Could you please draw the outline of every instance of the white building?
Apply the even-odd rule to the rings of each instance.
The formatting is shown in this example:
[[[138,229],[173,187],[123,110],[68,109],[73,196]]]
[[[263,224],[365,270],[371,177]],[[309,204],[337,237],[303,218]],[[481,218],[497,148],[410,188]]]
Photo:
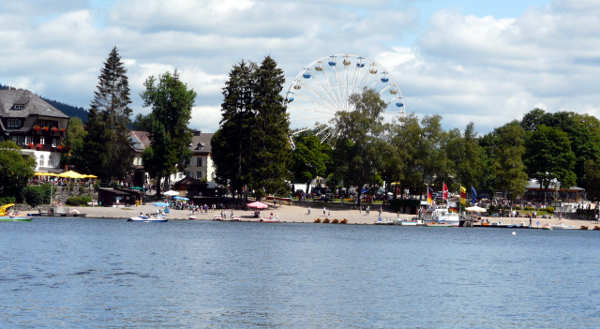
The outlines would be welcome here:
[[[211,146],[211,140],[214,133],[202,133],[198,131],[194,131],[191,146],[192,155],[190,160],[184,171],[187,176],[197,179],[213,182],[215,178],[215,166],[212,159]]]

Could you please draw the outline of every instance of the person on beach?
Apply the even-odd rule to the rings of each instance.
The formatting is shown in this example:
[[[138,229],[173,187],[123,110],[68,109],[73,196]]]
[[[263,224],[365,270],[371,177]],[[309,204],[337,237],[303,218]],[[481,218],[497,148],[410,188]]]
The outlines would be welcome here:
[[[307,209],[307,215],[310,215],[311,213],[311,209],[310,205]]]
[[[322,212],[324,217],[326,214],[326,207],[323,207],[323,211]]]

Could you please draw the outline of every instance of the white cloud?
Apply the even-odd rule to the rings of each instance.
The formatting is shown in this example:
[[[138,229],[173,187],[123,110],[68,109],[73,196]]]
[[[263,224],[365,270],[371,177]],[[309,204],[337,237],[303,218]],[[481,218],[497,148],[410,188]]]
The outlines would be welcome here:
[[[87,1],[43,1],[34,2],[0,2],[0,55],[4,62],[0,69],[0,83],[10,83],[77,106],[87,106],[93,94],[99,72],[111,48],[116,45],[128,70],[135,109],[142,112],[139,94],[147,77],[177,69],[186,83],[198,93],[192,124],[208,132],[217,128],[220,117],[221,89],[232,66],[244,59],[260,62],[265,55],[271,55],[291,78],[314,59],[338,53],[352,53],[369,57],[391,71],[404,95],[408,110],[421,115],[440,113],[448,127],[462,127],[471,119],[477,128],[484,131],[521,116],[541,103],[550,111],[568,109],[597,115],[600,111],[600,91],[597,82],[600,71],[600,20],[600,2],[590,0],[560,0],[543,7],[529,9],[520,16],[511,18],[482,17],[443,10],[438,11],[422,26],[417,26],[419,14],[411,2],[338,0],[328,1],[213,0],[207,1],[183,1],[134,0],[119,2],[100,11],[89,7]],[[306,123],[318,117],[304,113]]]

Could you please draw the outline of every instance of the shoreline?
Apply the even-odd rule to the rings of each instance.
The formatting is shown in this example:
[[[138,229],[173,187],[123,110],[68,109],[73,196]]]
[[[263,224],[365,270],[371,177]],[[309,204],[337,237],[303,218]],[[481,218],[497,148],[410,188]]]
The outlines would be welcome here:
[[[336,219],[341,220],[345,218],[348,224],[375,225],[378,221],[380,211],[372,211],[368,214],[357,210],[332,210],[326,209],[323,216],[323,209],[312,209],[308,214],[308,208],[289,205],[281,205],[276,208],[271,208],[261,211],[262,220],[269,221],[272,212],[274,219],[278,218],[280,223],[313,223],[318,217],[321,221],[326,218],[330,220]],[[67,212],[64,216],[47,216],[50,217],[84,217],[106,219],[128,219],[141,213],[155,213],[159,208],[148,204],[138,206],[126,207],[64,207]],[[565,224],[577,227],[586,226],[590,229],[600,224],[594,221],[554,218],[532,218],[532,229],[540,228],[544,226]],[[187,220],[193,215],[198,220],[215,220],[221,213],[220,209],[214,210],[210,209],[206,212],[197,212],[192,214],[190,210],[180,210],[170,209],[166,217],[170,220]],[[529,226],[529,217],[482,217],[482,220],[487,220],[490,224],[495,223],[499,225],[520,225]],[[260,222],[261,218],[254,217],[254,210],[233,210],[233,216],[245,222]],[[403,219],[415,218],[413,214],[399,214],[387,211],[382,211],[381,216],[382,220]],[[232,209],[225,209],[226,219],[222,221],[230,221]],[[79,212],[79,216],[70,214],[75,209]]]

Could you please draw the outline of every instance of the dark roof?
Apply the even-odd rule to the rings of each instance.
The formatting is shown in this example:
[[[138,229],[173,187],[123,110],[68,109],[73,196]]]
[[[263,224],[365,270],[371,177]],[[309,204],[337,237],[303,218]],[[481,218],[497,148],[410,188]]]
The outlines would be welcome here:
[[[27,90],[21,89],[5,89],[0,91],[0,117],[14,117],[21,118],[33,115],[62,118],[69,118],[69,117],[42,99],[37,95]],[[23,105],[23,110],[10,110],[15,105]]]
[[[211,140],[214,134],[215,133],[194,133],[193,137],[192,138],[191,149],[193,153],[211,153],[212,150],[211,145]]]
[[[138,131],[132,130],[129,134],[131,142],[133,149],[137,152],[142,152],[148,147],[151,145],[150,137],[149,132],[143,131]]]

